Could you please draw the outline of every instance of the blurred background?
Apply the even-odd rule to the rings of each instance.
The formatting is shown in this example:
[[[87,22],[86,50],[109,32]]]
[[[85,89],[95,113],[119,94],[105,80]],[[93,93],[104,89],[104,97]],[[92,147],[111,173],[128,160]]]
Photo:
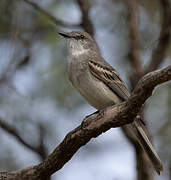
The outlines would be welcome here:
[[[78,30],[86,31],[93,35],[97,42],[104,58],[115,67],[131,91],[141,76],[150,71],[166,66],[171,63],[170,23],[171,21],[170,0],[94,0],[90,1],[86,0],[43,0],[39,1],[33,0],[0,0],[0,171],[4,171],[15,170],[39,163],[59,144],[68,132],[80,124],[83,118],[87,115],[95,111],[78,93],[71,85],[67,77],[67,50],[65,40],[56,33],[61,30],[65,31]],[[119,128],[112,129],[97,138],[92,140],[78,151],[72,159],[59,171],[54,174],[51,178],[53,180],[64,180],[87,179],[92,180],[96,179],[101,180],[127,180],[146,179],[167,180],[171,179],[171,83],[165,83],[156,88],[151,98],[148,99],[144,108],[144,117],[156,150],[159,154],[164,164],[164,171],[161,176],[157,176],[149,164],[142,165],[146,161],[143,157],[137,158],[143,153],[136,149],[136,145],[130,142]]]

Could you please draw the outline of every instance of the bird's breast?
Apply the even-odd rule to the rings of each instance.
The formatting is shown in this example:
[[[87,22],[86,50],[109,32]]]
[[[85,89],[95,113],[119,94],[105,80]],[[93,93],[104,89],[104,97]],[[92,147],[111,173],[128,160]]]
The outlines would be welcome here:
[[[78,64],[78,60],[74,59],[76,60],[72,61],[68,64],[68,68],[69,78],[71,82],[73,85],[88,102],[90,104],[97,109],[102,109],[106,107],[120,102],[120,99],[116,96],[114,92],[109,89],[103,82],[99,80],[91,74],[91,73],[88,66],[88,61],[80,62]]]

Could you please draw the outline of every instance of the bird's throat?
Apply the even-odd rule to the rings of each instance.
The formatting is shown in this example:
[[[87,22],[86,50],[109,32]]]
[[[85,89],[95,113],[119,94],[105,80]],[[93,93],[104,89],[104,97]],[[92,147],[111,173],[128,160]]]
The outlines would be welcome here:
[[[84,48],[81,44],[73,42],[70,42],[70,48],[69,49],[72,56],[78,56],[88,53],[89,49]]]

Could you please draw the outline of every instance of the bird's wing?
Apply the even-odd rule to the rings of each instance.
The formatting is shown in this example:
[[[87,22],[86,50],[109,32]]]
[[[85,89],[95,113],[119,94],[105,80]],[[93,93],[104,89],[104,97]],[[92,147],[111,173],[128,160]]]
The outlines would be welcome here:
[[[119,75],[114,68],[107,63],[107,62],[102,59],[101,60],[103,61],[94,62],[96,61],[89,60],[89,67],[91,74],[100,80],[110,88],[115,94],[119,96],[119,98],[123,101],[127,100],[130,95],[130,94],[124,83],[119,76]]]

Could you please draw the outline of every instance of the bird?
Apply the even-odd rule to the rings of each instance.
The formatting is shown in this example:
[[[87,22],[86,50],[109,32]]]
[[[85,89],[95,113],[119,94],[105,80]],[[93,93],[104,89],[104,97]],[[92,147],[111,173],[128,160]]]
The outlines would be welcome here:
[[[86,100],[92,106],[98,110],[101,110],[109,106],[115,105],[127,100],[130,96],[130,93],[126,86],[124,82],[121,78],[119,74],[102,56],[98,45],[95,40],[91,35],[86,32],[76,31],[69,32],[57,32],[66,39],[68,50],[68,58],[67,62],[68,76],[71,83]],[[123,126],[139,144],[142,149],[144,150],[151,162],[154,168],[159,175],[163,169],[162,163],[159,157],[149,139],[143,127],[143,125],[140,120],[135,120],[133,123]]]

